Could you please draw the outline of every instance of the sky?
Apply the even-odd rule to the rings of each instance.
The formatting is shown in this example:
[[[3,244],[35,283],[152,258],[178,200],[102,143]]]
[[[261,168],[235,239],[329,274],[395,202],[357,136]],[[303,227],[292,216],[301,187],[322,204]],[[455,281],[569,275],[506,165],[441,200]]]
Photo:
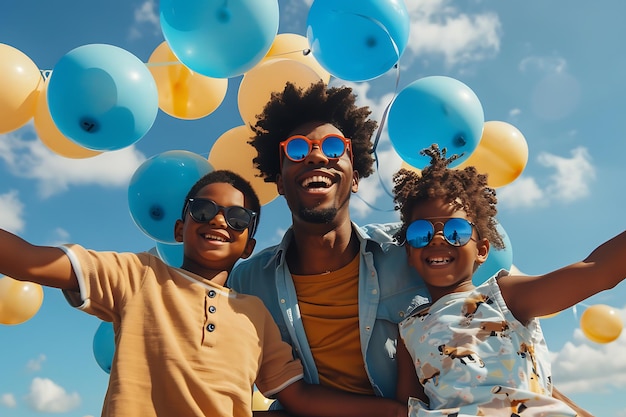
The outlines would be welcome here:
[[[626,55],[624,49],[626,4],[619,0],[606,0],[600,4],[586,1],[405,0],[411,21],[409,39],[398,68],[369,81],[348,82],[332,77],[331,85],[350,85],[358,95],[358,104],[370,106],[373,118],[380,121],[394,94],[421,77],[444,75],[461,81],[477,94],[487,121],[504,121],[518,128],[528,145],[528,161],[522,174],[512,182],[497,189],[499,201],[498,220],[510,239],[514,267],[525,274],[540,274],[583,259],[599,244],[626,229],[624,179],[625,175]],[[213,113],[194,121],[172,117],[160,110],[150,130],[134,145],[86,159],[66,159],[47,149],[37,136],[31,121],[19,129],[0,135],[0,226],[36,244],[51,245],[73,242],[92,249],[139,252],[153,248],[156,243],[138,228],[128,211],[128,185],[133,173],[147,159],[170,150],[186,150],[207,158],[212,146],[222,134],[243,123],[236,104],[240,76],[230,78],[225,99]],[[100,320],[71,308],[58,290],[45,288],[42,306],[34,317],[19,325],[0,325],[0,416],[27,417],[51,414],[67,417],[99,416],[109,376],[94,360],[93,342]],[[25,53],[43,71],[52,70],[59,59],[76,47],[98,43],[111,44],[127,50],[145,63],[163,39],[157,0],[111,0],[107,2],[4,0],[0,4],[0,41]],[[626,284],[622,283],[542,322],[553,359],[553,379],[557,388],[597,416],[626,417],[626,331],[613,343],[597,344],[584,337],[578,321],[584,309],[597,304],[610,305],[626,323]],[[398,220],[390,195],[391,176],[402,164],[383,128],[378,149],[379,171],[363,181],[351,201],[352,218],[360,224]],[[276,244],[291,222],[284,199],[278,197],[263,206],[257,249]],[[279,0],[279,33],[305,34],[310,0]]]

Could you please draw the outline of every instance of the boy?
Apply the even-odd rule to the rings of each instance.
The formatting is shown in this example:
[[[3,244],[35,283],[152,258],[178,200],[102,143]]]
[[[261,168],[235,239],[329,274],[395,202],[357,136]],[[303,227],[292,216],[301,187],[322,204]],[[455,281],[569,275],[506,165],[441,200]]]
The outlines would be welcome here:
[[[382,402],[363,401],[357,396],[348,397],[302,383],[302,364],[292,358],[290,347],[281,341],[278,329],[260,300],[233,292],[224,287],[228,274],[237,260],[251,255],[255,244],[253,236],[259,217],[260,207],[258,199],[249,183],[230,171],[214,171],[201,178],[188,193],[181,218],[174,226],[175,239],[184,244],[184,260],[181,268],[173,268],[148,253],[139,254],[89,251],[77,245],[68,245],[58,248],[33,245],[10,233],[0,230],[0,272],[15,278],[62,289],[71,305],[114,324],[116,348],[102,416],[250,416],[253,384],[266,396],[277,396],[289,410],[302,415],[388,415],[406,415],[406,407],[392,401]]]
[[[420,173],[401,169],[394,177],[394,199],[400,212],[403,225],[397,236],[405,244],[409,263],[424,279],[432,298],[432,304],[428,310],[406,318],[399,326],[403,342],[398,345],[398,400],[409,400],[410,416],[576,416],[576,412],[564,403],[553,398],[549,354],[537,317],[561,311],[600,291],[614,287],[626,277],[626,232],[622,233],[597,248],[585,260],[540,276],[511,276],[504,271],[476,288],[472,283],[472,274],[487,258],[490,246],[502,248],[503,242],[496,228],[496,192],[487,186],[487,178],[471,166],[459,171],[447,167],[457,156],[446,159],[446,152],[434,145],[421,153],[431,158],[431,164]]]

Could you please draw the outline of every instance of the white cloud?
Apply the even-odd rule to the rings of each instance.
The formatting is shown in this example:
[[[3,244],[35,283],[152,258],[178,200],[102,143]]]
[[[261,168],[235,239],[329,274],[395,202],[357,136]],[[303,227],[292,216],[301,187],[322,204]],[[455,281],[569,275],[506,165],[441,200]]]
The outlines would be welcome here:
[[[139,165],[146,160],[145,156],[132,146],[116,151],[105,152],[92,158],[82,159],[70,159],[59,156],[51,151],[37,139],[27,139],[28,129],[32,129],[32,123],[27,127],[0,137],[0,159],[4,161],[11,174],[18,177],[36,180],[38,194],[44,198],[66,191],[70,186],[95,184],[106,187],[122,187],[127,186],[129,180]]]
[[[149,23],[154,25],[158,27],[160,22],[158,10],[158,6],[154,0],[145,0],[139,7],[135,9],[134,15],[136,23]]]
[[[452,6],[450,0],[424,0],[420,1],[406,1],[411,21],[411,30],[407,50],[416,55],[421,54],[434,54],[443,55],[445,62],[448,66],[463,63],[482,60],[494,56],[500,49],[500,40],[501,24],[497,14],[489,12],[472,15],[460,12],[456,7]]]
[[[153,35],[157,35],[161,33],[160,20],[157,3],[156,0],[146,0],[134,9],[134,26],[130,27],[129,34],[130,39],[141,39],[146,33],[145,27],[152,28],[151,32]]]
[[[497,190],[498,204],[500,206],[504,206],[513,208],[532,207],[539,205],[545,204],[544,197],[545,199],[544,192],[533,178],[524,176],[522,175],[509,185],[506,186]]]
[[[50,246],[59,246],[68,243],[70,240],[70,234],[64,229],[58,227],[54,229],[54,233],[55,237],[54,236],[53,241],[48,244]]]
[[[626,332],[622,332],[621,336],[613,342],[606,344],[598,344],[591,342],[585,337],[580,329],[576,329],[574,333],[573,342],[567,342],[559,352],[553,354],[552,361],[552,372],[558,388],[567,395],[582,392],[588,392],[607,393],[613,391],[624,391],[626,387],[626,356],[622,354],[626,349]],[[619,310],[622,320],[626,323],[626,308]]]
[[[0,397],[0,405],[2,405],[8,408],[15,408],[17,405],[17,403],[14,395],[10,393],[3,393]]]
[[[12,190],[5,194],[0,194],[0,228],[16,233],[23,231],[25,224],[22,214],[24,206],[18,197],[18,193],[16,190]]]
[[[27,362],[26,367],[29,371],[34,372],[41,370],[43,362],[46,360],[46,356],[44,354],[40,354],[36,359],[32,359]]]
[[[591,182],[595,179],[595,169],[591,162],[591,158],[586,148],[578,147],[571,151],[572,158],[566,158],[544,152],[538,156],[538,162],[546,168],[552,168],[556,171],[548,177],[548,183],[542,188],[534,178],[523,175],[507,186],[497,190],[499,205],[512,208],[531,207],[549,204],[553,201],[570,202],[581,199],[589,195]]]
[[[545,74],[562,73],[566,71],[567,67],[567,61],[560,57],[551,57],[529,56],[522,60],[519,65],[520,72],[525,73],[534,73]]]
[[[58,413],[66,412],[77,408],[80,404],[80,396],[76,392],[69,394],[61,387],[49,379],[41,378],[34,378],[31,384],[30,391],[26,398],[28,403],[31,408],[39,412]]]
[[[543,152],[538,157],[538,161],[546,167],[555,168],[556,173],[550,176],[551,183],[547,188],[546,193],[553,198],[566,201],[567,202],[577,200],[587,196],[589,193],[589,183],[595,179],[595,170],[591,162],[591,158],[586,148],[578,147],[571,151],[572,158],[565,158]]]

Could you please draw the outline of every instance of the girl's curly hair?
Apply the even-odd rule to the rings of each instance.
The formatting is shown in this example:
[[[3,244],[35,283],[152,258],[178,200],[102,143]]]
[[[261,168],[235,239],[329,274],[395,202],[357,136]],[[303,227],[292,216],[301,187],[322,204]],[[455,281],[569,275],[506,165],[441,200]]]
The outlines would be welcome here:
[[[257,156],[252,160],[266,182],[275,182],[280,170],[280,142],[286,139],[291,132],[299,126],[308,122],[317,121],[331,124],[339,129],[345,137],[352,140],[353,166],[362,179],[373,173],[373,162],[371,137],[377,126],[377,122],[368,118],[371,113],[368,107],[357,107],[355,103],[356,97],[349,87],[328,87],[322,80],[311,85],[308,89],[304,90],[288,82],[282,92],[272,93],[271,99],[265,106],[262,113],[258,115],[256,125],[251,127],[255,135],[248,143],[256,148]]]
[[[393,189],[395,209],[400,211],[402,223],[402,227],[394,237],[400,242],[404,242],[406,238],[406,232],[411,216],[414,207],[420,203],[432,199],[442,199],[455,205],[456,209],[463,209],[474,223],[480,238],[487,238],[493,247],[497,249],[503,249],[505,245],[503,240],[497,229],[497,222],[495,218],[497,211],[497,200],[495,190],[487,186],[487,175],[479,174],[475,167],[469,166],[462,169],[448,169],[449,164],[459,158],[458,154],[446,159],[446,148],[440,149],[436,143],[427,148],[419,152],[431,158],[430,164],[422,170],[421,175],[414,171],[403,169],[399,170],[393,177],[394,185]]]

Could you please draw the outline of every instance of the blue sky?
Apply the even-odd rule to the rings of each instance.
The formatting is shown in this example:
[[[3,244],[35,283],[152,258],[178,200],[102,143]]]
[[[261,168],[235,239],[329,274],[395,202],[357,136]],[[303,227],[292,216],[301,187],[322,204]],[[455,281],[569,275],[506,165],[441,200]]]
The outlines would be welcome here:
[[[624,229],[626,138],[624,132],[626,55],[623,48],[626,29],[622,21],[626,8],[621,0],[606,0],[600,5],[589,1],[405,0],[411,17],[410,40],[401,59],[399,89],[424,76],[447,75],[468,85],[480,99],[486,120],[506,121],[521,130],[529,147],[528,163],[520,178],[499,189],[499,220],[512,242],[513,264],[525,274],[542,273],[584,258],[594,247]],[[37,138],[31,122],[18,130],[0,135],[0,225],[39,245],[75,242],[96,250],[141,251],[154,247],[154,242],[139,230],[129,215],[127,194],[129,178],[145,159],[169,150],[187,150],[207,157],[214,141],[226,131],[242,124],[237,107],[237,91],[241,77],[230,78],[226,98],[215,112],[199,120],[179,120],[160,111],[150,131],[133,146],[84,160],[65,159],[47,150]],[[44,289],[44,303],[34,318],[20,325],[0,327],[0,415],[27,417],[50,413],[70,417],[99,416],[108,377],[93,358],[92,341],[100,320],[69,308],[58,290]],[[111,0],[107,2],[6,0],[0,6],[0,41],[24,52],[42,70],[51,70],[62,55],[79,46],[103,42],[121,47],[145,62],[164,39],[160,29],[157,0]],[[626,416],[626,334],[611,344],[599,345],[584,338],[577,321],[586,307],[596,304],[611,304],[626,322],[626,283],[542,322],[554,358],[553,373],[555,385],[597,416]],[[359,193],[350,201],[354,220],[360,223],[397,220],[391,200],[378,181],[388,184],[401,163],[384,130],[379,148],[380,172],[361,182]],[[352,83],[361,105],[369,105],[378,121],[393,95],[397,75],[392,71],[369,82]],[[264,206],[257,248],[276,243],[290,223],[285,202],[279,197]],[[280,0],[280,33],[305,34],[309,0]],[[330,83],[339,85],[345,82],[332,78]]]

